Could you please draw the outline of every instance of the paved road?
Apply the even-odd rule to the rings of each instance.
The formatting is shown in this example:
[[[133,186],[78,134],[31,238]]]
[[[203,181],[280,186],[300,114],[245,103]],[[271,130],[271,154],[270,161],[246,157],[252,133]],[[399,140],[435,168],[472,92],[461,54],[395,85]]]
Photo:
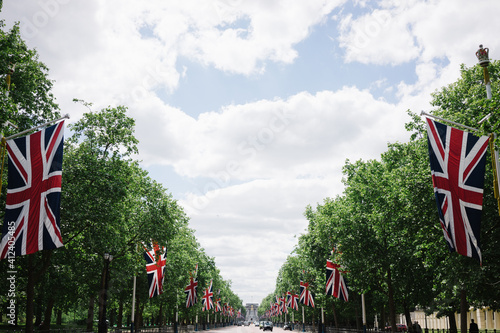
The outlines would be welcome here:
[[[264,332],[260,330],[258,326],[252,324],[249,326],[229,326],[217,328],[210,328],[210,330],[206,331],[203,332],[205,333],[209,333],[210,331],[214,331],[228,333],[260,333]],[[283,333],[285,332],[282,328],[278,327],[274,327],[272,332],[275,333]],[[270,331],[265,331],[266,333]],[[291,331],[286,331],[289,332]]]

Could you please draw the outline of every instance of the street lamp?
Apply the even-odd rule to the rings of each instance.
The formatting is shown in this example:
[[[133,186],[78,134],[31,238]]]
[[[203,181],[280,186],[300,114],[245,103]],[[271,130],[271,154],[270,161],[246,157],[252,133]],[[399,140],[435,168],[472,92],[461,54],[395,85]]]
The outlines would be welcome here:
[[[99,314],[98,329],[98,333],[107,333],[106,313],[107,293],[109,278],[109,263],[113,260],[113,256],[108,253],[104,253],[104,262],[102,274],[101,279],[101,285],[99,301]]]

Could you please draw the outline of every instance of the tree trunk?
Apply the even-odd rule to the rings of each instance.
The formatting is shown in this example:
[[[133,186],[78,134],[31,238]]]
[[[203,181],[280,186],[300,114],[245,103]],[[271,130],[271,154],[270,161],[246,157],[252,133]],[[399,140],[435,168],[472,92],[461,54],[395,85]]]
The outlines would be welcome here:
[[[50,327],[52,312],[54,304],[55,301],[53,296],[50,296],[49,300],[48,300],[44,315],[44,319],[40,327],[41,332],[42,331],[46,331],[50,330]]]
[[[163,303],[161,303],[160,306],[159,312],[156,322],[157,325],[161,325],[163,313]]]
[[[358,307],[359,303],[358,302],[354,302],[356,303],[355,310],[356,326],[356,328],[359,332],[361,329],[360,321],[359,308],[358,310],[359,306]]]
[[[392,332],[396,332],[397,331],[396,322],[396,317],[394,299],[394,293],[392,284],[392,280],[390,267],[388,267],[387,272],[388,295],[389,307],[389,318]]]
[[[460,293],[460,320],[461,332],[468,332],[467,323],[467,315],[469,308],[466,297],[466,290],[462,289]]]
[[[35,278],[34,273],[33,254],[29,254],[27,257],[28,263],[28,268],[27,273],[28,275],[26,291],[26,320],[25,333],[33,333],[34,329],[34,325],[33,321],[34,317],[34,294]]]
[[[94,310],[95,296],[93,295],[91,295],[89,301],[88,314],[87,318],[87,322],[86,331],[89,332],[93,331],[93,326]]]
[[[450,326],[450,333],[457,333],[457,327],[456,322],[455,315],[452,311],[451,313],[448,313],[448,315]]]
[[[43,292],[40,292],[38,295],[37,300],[35,304],[36,308],[36,317],[34,327],[38,327],[41,325],[43,318],[42,320],[43,315],[42,302],[43,296]]]
[[[117,328],[121,329],[122,328],[123,318],[123,301],[120,301],[118,310],[117,321]]]
[[[339,328],[338,325],[337,316],[336,312],[335,303],[333,303],[332,306],[332,308],[334,319],[335,328],[339,329],[337,328]]]
[[[415,333],[415,328],[414,330],[413,324],[411,318],[410,311],[406,301],[403,301],[403,307],[406,321],[407,327],[409,332],[411,332]]]
[[[385,304],[384,306],[382,306],[381,314],[381,318],[379,326],[380,328],[385,330],[385,327],[388,326],[387,323],[385,308]]]
[[[61,309],[57,309],[56,325],[62,325],[62,311]]]

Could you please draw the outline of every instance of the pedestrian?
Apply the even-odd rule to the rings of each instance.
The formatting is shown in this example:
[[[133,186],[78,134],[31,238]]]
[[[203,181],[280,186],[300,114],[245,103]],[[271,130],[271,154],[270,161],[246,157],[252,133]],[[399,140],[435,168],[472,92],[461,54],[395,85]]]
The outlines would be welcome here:
[[[418,322],[419,321],[415,321],[414,324],[414,332],[417,333],[422,333],[422,331],[421,327]]]
[[[474,319],[471,319],[471,321],[469,329],[469,333],[477,333],[479,332],[478,327],[478,326],[474,321]]]

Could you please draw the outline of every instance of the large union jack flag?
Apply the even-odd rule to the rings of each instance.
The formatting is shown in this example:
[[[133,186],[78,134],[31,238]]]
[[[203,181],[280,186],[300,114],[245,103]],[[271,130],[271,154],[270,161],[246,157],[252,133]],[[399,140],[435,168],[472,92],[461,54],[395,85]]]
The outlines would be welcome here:
[[[0,244],[0,259],[34,253],[40,250],[58,248],[63,246],[60,228],[60,207],[63,146],[64,121],[27,136],[6,141],[9,155],[8,164],[8,185],[2,237]]]
[[[186,308],[188,308],[196,304],[197,300],[197,288],[198,284],[197,279],[191,276],[190,279],[190,283],[186,286],[185,290],[186,296]]]
[[[207,311],[213,308],[214,307],[213,300],[213,295],[214,297],[212,285],[212,281],[211,279],[209,287],[206,290],[205,288],[204,294],[202,298],[202,311]]]
[[[438,209],[439,218],[444,234],[445,239],[451,251],[455,251],[462,255],[476,258],[481,262],[480,238],[480,224],[482,208],[486,152],[489,138],[485,136],[479,137],[432,120],[427,117],[427,125],[428,141],[431,169],[434,191]]]
[[[292,291],[293,292],[288,291],[290,292],[287,292],[287,307],[298,311],[298,298],[299,296]]]
[[[299,302],[307,306],[315,307],[314,302],[314,298],[312,292],[309,290],[310,286],[308,282],[306,282],[300,281],[300,295]]]
[[[344,278],[341,274],[338,269],[339,265],[338,264],[334,264],[331,260],[327,259],[326,268],[326,294],[331,295],[344,301],[348,301],[348,290],[347,285]]]
[[[149,297],[151,298],[159,295],[163,293],[164,272],[166,263],[166,256],[167,252],[165,247],[160,247],[158,243],[154,242],[150,251],[145,247],[144,257],[146,261],[146,268],[149,284]]]

